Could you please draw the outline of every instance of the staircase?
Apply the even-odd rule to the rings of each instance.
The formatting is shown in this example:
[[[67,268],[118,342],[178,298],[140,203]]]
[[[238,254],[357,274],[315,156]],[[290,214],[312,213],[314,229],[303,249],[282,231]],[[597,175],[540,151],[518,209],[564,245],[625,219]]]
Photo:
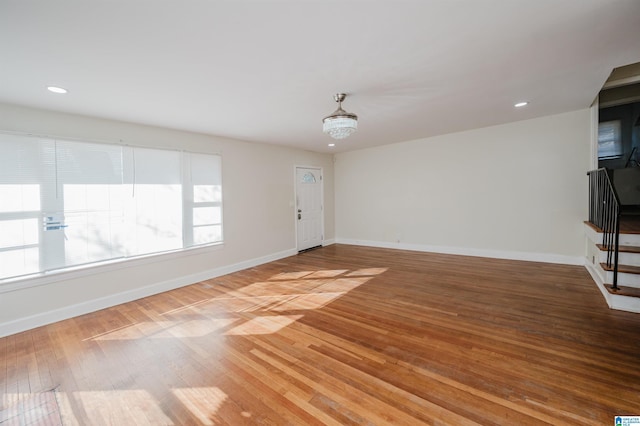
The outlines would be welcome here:
[[[607,250],[605,245],[603,230],[589,222],[585,222],[585,232],[589,242],[588,246],[586,267],[601,291],[611,309],[640,313],[640,215],[624,215],[620,216],[620,225],[617,290],[613,288],[614,277],[613,266],[607,266]]]

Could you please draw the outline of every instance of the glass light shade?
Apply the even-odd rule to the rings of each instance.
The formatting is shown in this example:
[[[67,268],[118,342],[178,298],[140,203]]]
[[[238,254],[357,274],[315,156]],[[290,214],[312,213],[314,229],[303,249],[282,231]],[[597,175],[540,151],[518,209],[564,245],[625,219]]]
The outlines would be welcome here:
[[[332,138],[337,139],[343,139],[347,137],[353,133],[357,130],[357,120],[349,117],[337,117],[333,118],[328,118],[324,120],[323,125],[323,132],[328,133]]]
[[[343,139],[349,136],[357,130],[357,119],[350,116],[331,116],[323,119],[323,132],[328,133],[333,139]]]

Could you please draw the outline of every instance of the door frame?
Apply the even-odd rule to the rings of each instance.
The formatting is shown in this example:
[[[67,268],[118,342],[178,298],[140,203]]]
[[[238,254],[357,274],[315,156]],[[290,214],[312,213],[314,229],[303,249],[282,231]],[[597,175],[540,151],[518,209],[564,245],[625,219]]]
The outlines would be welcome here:
[[[321,200],[320,199],[322,215],[321,216],[321,245],[324,246],[325,240],[325,226],[324,193],[324,172],[323,167],[319,166],[305,165],[294,165],[293,169],[294,191],[293,209],[294,231],[295,229],[294,236],[295,239],[294,246],[297,252],[298,250],[298,227],[297,210],[298,192],[297,169],[302,168],[319,170],[321,178],[320,194]]]
[[[589,170],[597,170],[599,161],[598,156],[598,137],[599,115],[599,94],[595,99],[590,107],[590,117],[591,121],[590,138],[591,147],[590,151],[591,155],[590,162],[590,166]]]

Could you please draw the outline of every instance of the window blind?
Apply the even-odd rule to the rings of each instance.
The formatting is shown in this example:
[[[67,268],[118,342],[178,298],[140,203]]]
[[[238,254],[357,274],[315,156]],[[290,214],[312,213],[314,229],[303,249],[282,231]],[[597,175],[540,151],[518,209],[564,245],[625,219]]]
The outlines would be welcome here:
[[[182,249],[198,245],[222,242],[221,156],[165,150],[0,134],[0,279],[110,260]]]
[[[623,152],[621,133],[621,124],[620,120],[613,120],[615,121],[600,122],[598,128],[598,155],[599,159],[614,158],[621,156]]]

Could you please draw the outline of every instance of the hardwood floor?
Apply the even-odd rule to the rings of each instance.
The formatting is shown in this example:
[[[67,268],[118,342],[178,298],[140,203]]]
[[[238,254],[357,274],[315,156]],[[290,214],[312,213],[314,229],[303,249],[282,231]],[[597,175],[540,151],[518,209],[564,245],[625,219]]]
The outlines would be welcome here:
[[[19,334],[0,339],[1,407],[11,407],[31,394],[55,389],[63,425],[213,424],[349,424],[528,425],[546,424],[611,425],[615,415],[640,415],[640,315],[609,310],[584,267],[443,255],[339,245],[334,245],[272,263]]]
[[[640,214],[633,215],[621,216],[620,228],[621,232],[625,233],[640,234]]]

